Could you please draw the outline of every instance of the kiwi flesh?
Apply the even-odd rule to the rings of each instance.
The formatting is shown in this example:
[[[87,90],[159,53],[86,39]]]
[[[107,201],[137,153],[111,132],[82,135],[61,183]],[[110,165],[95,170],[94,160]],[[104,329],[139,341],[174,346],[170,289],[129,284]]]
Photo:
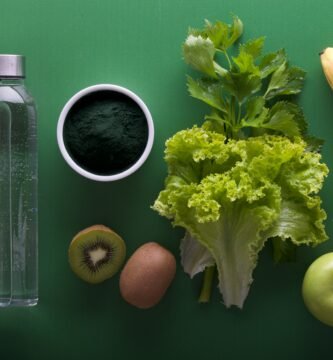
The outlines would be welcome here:
[[[94,225],[79,232],[73,239],[69,247],[69,261],[71,268],[76,275],[83,280],[89,283],[96,284],[104,281],[112,277],[120,268],[125,260],[126,248],[124,240],[115,232],[109,228],[103,225]]]

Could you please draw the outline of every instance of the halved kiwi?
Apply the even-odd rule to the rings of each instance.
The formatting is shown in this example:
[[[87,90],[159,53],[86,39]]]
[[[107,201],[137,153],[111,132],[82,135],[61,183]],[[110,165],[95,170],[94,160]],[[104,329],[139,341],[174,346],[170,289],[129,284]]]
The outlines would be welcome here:
[[[83,280],[90,283],[99,283],[113,276],[120,268],[124,261],[126,253],[126,247],[124,241],[119,235],[109,228],[103,225],[94,225],[79,232],[73,239],[69,247],[69,263],[74,273]]]

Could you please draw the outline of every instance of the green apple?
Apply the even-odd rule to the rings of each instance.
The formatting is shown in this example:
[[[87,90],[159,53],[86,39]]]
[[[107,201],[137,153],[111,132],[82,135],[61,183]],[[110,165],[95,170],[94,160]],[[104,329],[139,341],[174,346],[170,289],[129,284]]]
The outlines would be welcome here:
[[[305,304],[308,309],[312,314],[315,317],[322,322],[330,326],[333,326],[333,251],[317,258],[309,267],[305,274],[302,287],[302,293]]]

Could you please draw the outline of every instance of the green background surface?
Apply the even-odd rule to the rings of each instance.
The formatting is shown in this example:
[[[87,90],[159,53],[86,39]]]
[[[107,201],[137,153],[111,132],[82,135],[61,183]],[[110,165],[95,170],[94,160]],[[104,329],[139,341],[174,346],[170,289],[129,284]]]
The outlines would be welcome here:
[[[317,256],[332,250],[332,239],[314,249],[304,247],[299,250],[297,263],[274,266],[271,257],[271,248],[268,244],[261,254],[254,276],[255,280],[243,310],[225,308],[216,288],[210,305],[199,305],[196,300],[201,282],[200,275],[192,281],[183,273],[179,263],[178,244],[183,232],[172,228],[168,221],[149,209],[163,184],[167,168],[162,160],[165,140],[177,131],[201,122],[207,107],[187,95],[184,75],[189,71],[182,59],[181,46],[189,26],[201,27],[204,19],[230,21],[232,13],[238,15],[245,24],[244,40],[266,34],[266,51],[285,48],[292,63],[307,70],[306,84],[300,101],[310,125],[311,134],[325,139],[324,160],[333,170],[333,94],[326,83],[319,61],[318,52],[333,43],[333,4],[331,0],[282,0],[278,1],[242,0],[56,0],[1,0],[0,53],[25,53],[28,61],[28,85],[38,104],[39,116],[39,179],[40,301],[37,307],[0,309],[0,340],[1,358],[12,359],[130,359],[135,358],[156,359],[186,358],[191,359],[320,359],[332,353],[333,329],[318,322],[305,309],[300,292],[302,280],[307,267]],[[70,169],[60,155],[56,141],[56,127],[59,114],[66,101],[81,88],[98,83],[113,83],[130,88],[146,102],[154,118],[156,135],[152,153],[142,168],[128,179],[113,183],[97,183],[79,176]],[[74,276],[68,265],[67,251],[70,240],[79,230],[100,222],[115,229],[126,241],[129,255],[140,245],[148,241],[157,241],[176,254],[178,265],[177,276],[163,301],[153,309],[142,311],[128,305],[119,297],[118,276],[98,286],[88,285]],[[333,235],[333,173],[328,177],[322,192],[323,204],[328,216],[326,223],[328,235]]]

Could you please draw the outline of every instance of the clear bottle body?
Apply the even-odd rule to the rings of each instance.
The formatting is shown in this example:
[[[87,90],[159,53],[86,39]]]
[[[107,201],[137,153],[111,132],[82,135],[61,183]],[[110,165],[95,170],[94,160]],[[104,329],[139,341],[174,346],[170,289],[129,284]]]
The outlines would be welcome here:
[[[37,183],[38,179],[37,158],[37,119],[35,105],[33,99],[26,90],[23,79],[0,79],[0,306],[28,306],[35,305],[38,300],[38,226]]]

